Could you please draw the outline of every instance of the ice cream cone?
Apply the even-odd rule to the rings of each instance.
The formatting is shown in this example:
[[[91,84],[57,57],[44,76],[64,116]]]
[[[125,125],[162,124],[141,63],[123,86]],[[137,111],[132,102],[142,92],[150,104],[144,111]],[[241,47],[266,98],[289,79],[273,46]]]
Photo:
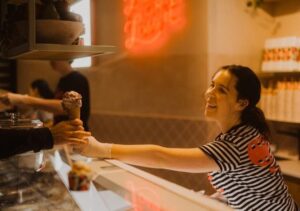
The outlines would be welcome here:
[[[67,110],[68,116],[70,120],[73,120],[77,118],[80,119],[80,107],[76,107],[78,108],[75,108]]]
[[[70,120],[75,120],[73,119],[79,118],[80,120],[80,109],[82,105],[81,99],[82,99],[81,95],[78,93],[74,91],[69,91],[71,92],[66,92],[63,97],[62,102],[62,106],[66,113],[67,113]]]

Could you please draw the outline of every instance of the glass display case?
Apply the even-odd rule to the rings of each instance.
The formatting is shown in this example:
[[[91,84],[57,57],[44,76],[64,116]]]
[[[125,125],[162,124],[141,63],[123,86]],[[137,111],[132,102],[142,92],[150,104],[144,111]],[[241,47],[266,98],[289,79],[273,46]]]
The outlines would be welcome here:
[[[191,211],[196,210],[232,210],[224,204],[206,196],[201,193],[197,193],[162,179],[116,160],[93,160],[80,156],[73,156],[74,159],[80,159],[86,162],[92,169],[94,173],[93,181],[89,191],[70,191],[68,188],[68,177],[67,175],[70,170],[70,166],[66,164],[63,154],[57,150],[47,151],[47,164],[45,168],[38,172],[31,168],[32,159],[34,159],[34,153],[29,153],[13,157],[0,162],[0,209],[5,211],[26,209],[31,210],[49,210],[49,207],[54,210],[96,210],[107,211],[134,210],[187,210]]]

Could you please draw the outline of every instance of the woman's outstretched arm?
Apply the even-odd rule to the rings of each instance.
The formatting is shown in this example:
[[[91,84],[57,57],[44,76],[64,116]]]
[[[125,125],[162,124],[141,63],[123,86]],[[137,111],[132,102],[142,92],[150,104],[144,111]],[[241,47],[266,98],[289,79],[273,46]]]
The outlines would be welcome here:
[[[87,156],[105,158],[110,158],[119,160],[129,164],[146,167],[164,169],[187,172],[196,173],[201,173],[205,172],[218,171],[219,168],[215,161],[207,155],[199,148],[168,148],[156,145],[128,145],[112,144],[102,143],[93,138],[89,138],[89,144],[82,149],[81,153]]]

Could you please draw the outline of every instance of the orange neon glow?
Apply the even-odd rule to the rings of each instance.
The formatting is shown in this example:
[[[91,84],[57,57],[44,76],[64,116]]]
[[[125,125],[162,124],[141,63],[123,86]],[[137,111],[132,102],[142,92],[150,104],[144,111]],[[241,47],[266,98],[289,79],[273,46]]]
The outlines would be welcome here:
[[[173,32],[178,31],[184,27],[186,20],[184,11],[185,7],[184,0],[124,0],[124,13],[126,18],[125,23],[124,29],[125,35],[125,46],[128,51],[132,53],[141,53],[152,52],[162,47],[166,43]]]
[[[152,189],[145,186],[141,186],[141,184],[137,185],[139,186],[137,187],[134,182],[132,182],[128,181],[126,185],[127,186],[129,191],[130,191],[130,195],[125,196],[125,198],[131,203],[133,211],[142,211],[146,210],[157,211],[161,211],[161,202],[159,198],[159,195],[154,191]],[[145,197],[153,199],[151,201]]]

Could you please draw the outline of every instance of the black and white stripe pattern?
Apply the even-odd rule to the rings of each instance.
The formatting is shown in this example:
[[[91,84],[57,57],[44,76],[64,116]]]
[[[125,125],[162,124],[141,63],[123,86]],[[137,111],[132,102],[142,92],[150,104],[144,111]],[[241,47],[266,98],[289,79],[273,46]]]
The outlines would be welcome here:
[[[213,158],[220,168],[220,172],[213,172],[209,174],[211,180],[211,184],[226,197],[230,206],[235,209],[240,210],[256,210],[269,211],[277,210],[292,211],[296,210],[295,203],[288,191],[287,187],[283,180],[280,170],[271,171],[278,167],[274,158],[266,165],[259,165],[251,161],[248,151],[248,146],[251,141],[261,137],[257,129],[246,125],[239,125],[224,134],[221,134],[212,142],[200,147],[206,154]]]

